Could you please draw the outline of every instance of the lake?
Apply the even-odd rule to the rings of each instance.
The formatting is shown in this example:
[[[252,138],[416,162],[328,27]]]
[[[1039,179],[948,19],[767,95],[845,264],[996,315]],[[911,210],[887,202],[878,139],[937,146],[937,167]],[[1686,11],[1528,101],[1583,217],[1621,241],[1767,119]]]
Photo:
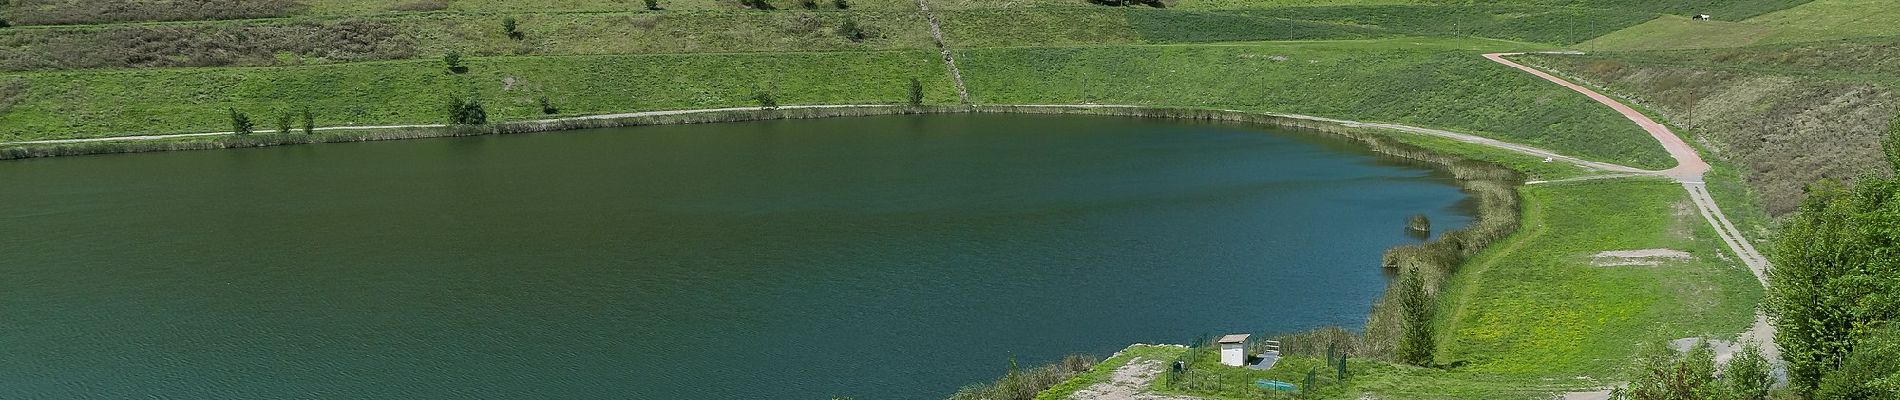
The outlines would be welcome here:
[[[1403,232],[1407,215],[1424,213],[1443,231],[1469,223],[1468,201],[1450,177],[1419,165],[1379,157],[1337,138],[1241,125],[1097,116],[955,114],[617,128],[555,133],[0,161],[0,398],[386,398],[933,399],[1004,373],[1012,357],[1026,367],[1076,352],[1106,355],[1135,342],[1185,343],[1203,334],[1287,332],[1328,325],[1358,329],[1388,279],[1378,264],[1384,248],[1418,241]]]

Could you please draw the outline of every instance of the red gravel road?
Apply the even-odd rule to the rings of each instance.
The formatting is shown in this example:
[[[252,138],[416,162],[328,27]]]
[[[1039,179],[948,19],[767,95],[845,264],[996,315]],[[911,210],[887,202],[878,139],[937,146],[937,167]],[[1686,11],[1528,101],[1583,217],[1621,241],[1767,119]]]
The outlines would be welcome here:
[[[1494,53],[1483,55],[1488,59],[1532,74],[1580,93],[1613,109],[1639,126],[1660,142],[1679,165],[1659,173],[1685,183],[1701,183],[1703,174],[1710,169],[1709,165],[1700,158],[1695,149],[1682,140],[1665,126],[1656,122],[1640,112],[1611,98],[1543,71],[1516,63],[1504,58],[1524,53]]]
[[[1768,284],[1766,274],[1771,265],[1726,217],[1704,184],[1703,175],[1711,168],[1694,149],[1666,127],[1627,105],[1592,90],[1540,70],[1516,63],[1505,58],[1524,53],[1493,53],[1483,55],[1492,61],[1524,71],[1582,94],[1613,109],[1642,128],[1663,145],[1678,163],[1676,167],[1654,173],[1675,179],[1682,184],[1700,213],[1730,249],[1758,279],[1765,288]],[[1741,339],[1761,344],[1763,353],[1771,360],[1779,360],[1779,348],[1774,342],[1775,328],[1764,315],[1757,313],[1755,322],[1749,330],[1741,334]],[[1610,390],[1563,393],[1560,397],[1565,400],[1600,400],[1609,398]],[[1738,346],[1728,341],[1718,356],[1719,361],[1730,359]]]

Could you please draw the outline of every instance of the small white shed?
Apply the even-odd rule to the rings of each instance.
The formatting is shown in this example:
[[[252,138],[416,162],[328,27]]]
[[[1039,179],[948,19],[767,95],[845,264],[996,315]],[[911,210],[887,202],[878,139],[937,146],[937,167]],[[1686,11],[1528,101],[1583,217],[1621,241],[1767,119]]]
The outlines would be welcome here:
[[[1246,334],[1232,334],[1221,337],[1218,341],[1220,351],[1222,364],[1230,366],[1241,366],[1245,364],[1247,360],[1245,352],[1248,339],[1250,335]]]
[[[1704,21],[1708,20],[1712,20],[1712,16],[1708,14],[1697,14],[1692,17],[1693,20]]]

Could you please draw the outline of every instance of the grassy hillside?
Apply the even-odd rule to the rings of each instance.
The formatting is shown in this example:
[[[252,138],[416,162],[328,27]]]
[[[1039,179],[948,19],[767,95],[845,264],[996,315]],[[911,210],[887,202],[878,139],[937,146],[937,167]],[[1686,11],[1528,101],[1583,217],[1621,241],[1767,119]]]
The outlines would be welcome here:
[[[1780,44],[1876,36],[1900,36],[1900,5],[1887,0],[1815,0],[1805,4],[1735,22],[1695,21],[1680,17],[1664,17],[1581,43],[1577,47],[1589,50],[1646,50],[1738,47],[1762,44]]]
[[[929,102],[954,102],[956,97],[934,51],[881,52],[482,58],[468,60],[468,74],[450,74],[439,61],[411,61],[280,68],[218,68],[39,73],[0,78],[0,88],[11,88],[13,102],[0,108],[0,141],[121,134],[229,130],[227,108],[234,107],[268,121],[285,112],[309,107],[322,125],[347,125],[443,122],[443,106],[450,97],[476,95],[487,101],[489,119],[500,121],[543,118],[537,99],[546,96],[564,114],[599,114],[647,110],[722,107],[758,104],[751,98],[760,90],[772,92],[784,104],[897,103],[904,101],[910,78],[922,79]]]
[[[1885,161],[1878,145],[1899,109],[1895,88],[1900,76],[1892,74],[1893,62],[1877,61],[1900,57],[1900,47],[1856,42],[1830,42],[1803,46],[1661,53],[1625,53],[1573,56],[1537,55],[1525,60],[1604,86],[1612,93],[1653,109],[1719,157],[1739,163],[1743,177],[1760,195],[1767,212],[1779,216],[1793,211],[1804,197],[1805,186],[1818,179],[1852,179],[1870,171],[1878,171]]]
[[[921,16],[915,12],[750,11],[708,12],[514,14],[520,36],[512,39],[503,28],[503,16],[483,15],[428,14],[395,17],[124,25],[0,30],[0,71],[146,67],[263,66],[320,64],[438,57],[451,49],[473,56],[628,54],[649,53],[886,50],[934,48]],[[848,21],[864,31],[864,38],[849,38],[838,30]]]
[[[1508,244],[1501,244],[1467,265],[1448,290],[1444,316],[1448,329],[1441,330],[1440,362],[1469,362],[1471,371],[1534,376],[1593,376],[1615,378],[1603,373],[1618,370],[1643,344],[1699,334],[1728,335],[1745,330],[1761,293],[1749,271],[1723,259],[1726,250],[1694,210],[1680,186],[1664,181],[1588,181],[1525,188],[1521,192],[1525,197],[1525,228]],[[1695,261],[1669,262],[1653,267],[1602,267],[1590,265],[1591,255],[1605,250],[1676,249],[1694,254]]]
[[[1475,56],[1479,50],[1509,49],[1492,42],[1415,39],[1391,39],[1374,41],[1206,46],[1137,46],[1065,48],[982,49],[962,51],[960,62],[974,99],[981,103],[1008,104],[1103,103],[1267,110],[1422,125],[1466,131],[1551,148],[1568,153],[1651,168],[1667,168],[1674,163],[1646,134],[1600,105],[1564,89]]]

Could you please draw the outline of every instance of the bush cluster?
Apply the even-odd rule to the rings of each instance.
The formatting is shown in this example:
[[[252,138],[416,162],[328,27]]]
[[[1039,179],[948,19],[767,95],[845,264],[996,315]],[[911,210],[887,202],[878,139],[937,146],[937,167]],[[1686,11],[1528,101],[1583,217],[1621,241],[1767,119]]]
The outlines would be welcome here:
[[[1070,355],[1053,364],[1024,370],[1018,368],[1014,359],[1011,359],[1008,373],[997,381],[986,384],[978,384],[964,387],[949,397],[949,400],[1031,400],[1039,393],[1093,368],[1101,360],[1085,355]]]
[[[1892,284],[1900,279],[1900,220],[1900,179],[1869,175],[1850,188],[1826,180],[1816,184],[1800,209],[1786,224],[1773,249],[1766,311],[1776,321],[1776,339],[1786,362],[1790,387],[1805,395],[1873,392],[1877,396],[1815,397],[1820,398],[1900,398],[1900,359],[1894,358],[1900,317],[1900,287]],[[1896,127],[1884,143],[1885,154],[1892,170],[1900,170],[1900,127]]]
[[[446,112],[449,124],[456,125],[483,125],[488,123],[487,114],[482,100],[478,97],[463,98],[459,97],[451,97],[447,102]]]
[[[1667,400],[1686,399],[1727,400],[1766,400],[1775,382],[1772,374],[1772,366],[1755,343],[1748,343],[1730,360],[1725,368],[1717,367],[1715,352],[1707,339],[1703,339],[1685,352],[1678,352],[1666,344],[1652,344],[1627,385],[1612,392],[1612,398],[1622,400]]]

